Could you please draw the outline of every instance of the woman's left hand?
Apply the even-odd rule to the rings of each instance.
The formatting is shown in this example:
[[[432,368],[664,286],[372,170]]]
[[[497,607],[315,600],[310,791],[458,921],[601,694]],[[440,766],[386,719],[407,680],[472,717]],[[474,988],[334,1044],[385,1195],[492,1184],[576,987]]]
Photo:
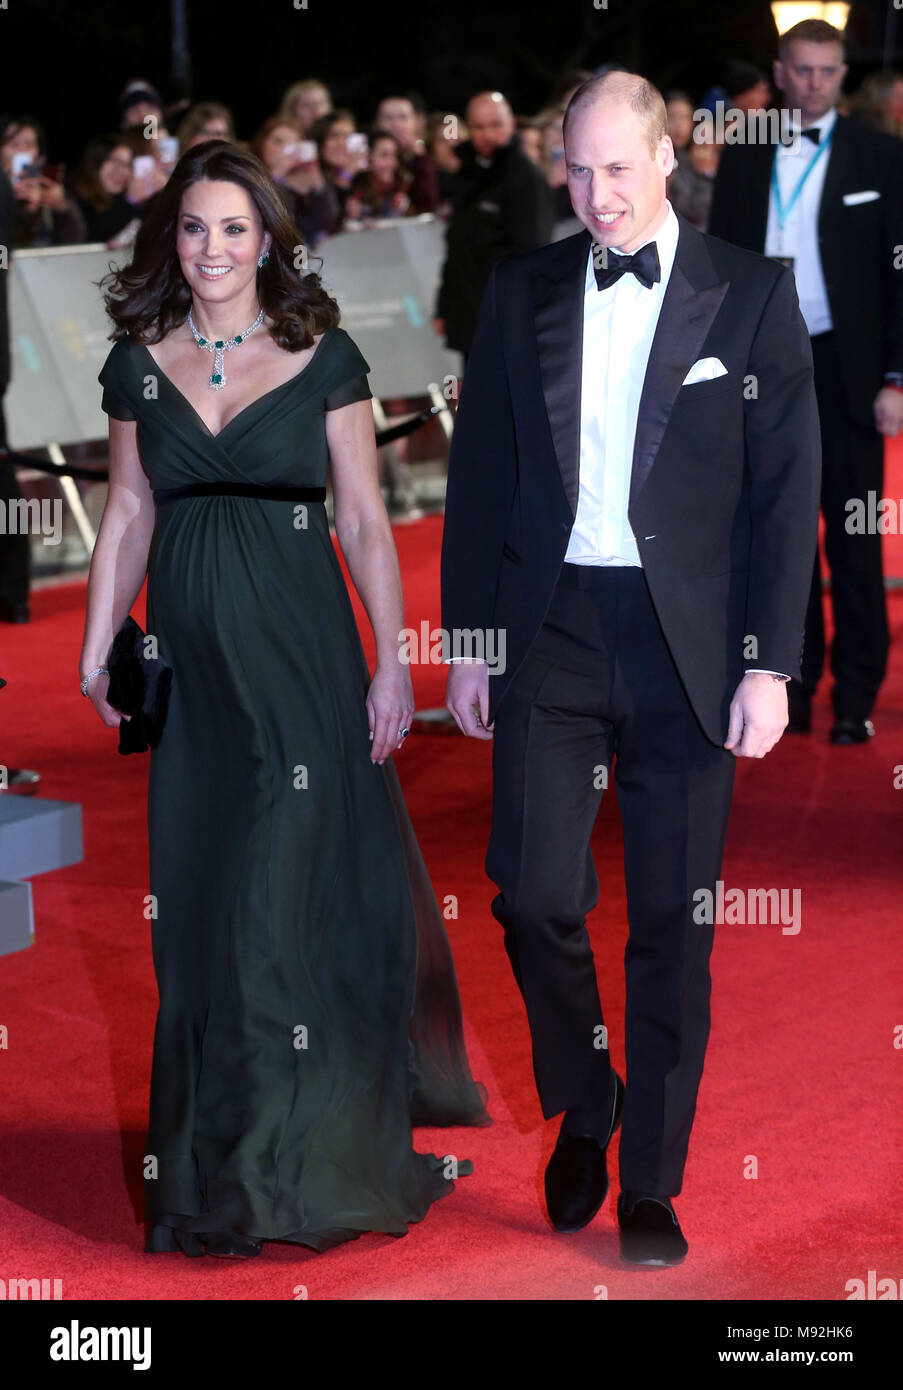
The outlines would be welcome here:
[[[401,747],[406,740],[398,735],[401,729],[410,729],[415,707],[411,680],[408,668],[396,659],[394,669],[383,669],[378,666],[369,687],[366,703],[372,739],[370,754],[372,762],[382,764],[391,753]]]

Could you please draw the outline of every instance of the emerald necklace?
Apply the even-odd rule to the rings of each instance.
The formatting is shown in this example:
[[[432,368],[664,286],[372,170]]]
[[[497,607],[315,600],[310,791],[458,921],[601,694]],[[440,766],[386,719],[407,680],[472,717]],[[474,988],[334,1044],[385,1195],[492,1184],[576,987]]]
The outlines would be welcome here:
[[[224,369],[224,354],[246,340],[262,323],[265,311],[261,308],[260,312],[252,325],[243,332],[225,340],[211,340],[201,335],[196,327],[189,309],[188,322],[197,344],[214,354],[213,369],[208,385],[215,390],[221,390],[226,383],[226,377]]]

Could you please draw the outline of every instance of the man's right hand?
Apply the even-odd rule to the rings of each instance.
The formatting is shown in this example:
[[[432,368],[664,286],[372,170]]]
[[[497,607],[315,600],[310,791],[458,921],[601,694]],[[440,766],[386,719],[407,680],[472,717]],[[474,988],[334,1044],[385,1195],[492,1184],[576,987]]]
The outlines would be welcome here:
[[[451,663],[447,686],[446,707],[451,713],[462,732],[467,736],[487,740],[493,737],[494,722],[488,725],[489,691],[489,675],[487,662],[481,660]]]

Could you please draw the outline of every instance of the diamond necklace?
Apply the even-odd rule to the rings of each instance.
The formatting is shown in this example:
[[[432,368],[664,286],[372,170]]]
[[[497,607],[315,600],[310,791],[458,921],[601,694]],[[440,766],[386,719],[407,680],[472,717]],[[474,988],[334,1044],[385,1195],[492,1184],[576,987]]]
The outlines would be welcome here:
[[[259,327],[263,320],[264,311],[263,307],[252,325],[243,332],[225,340],[211,340],[201,335],[196,327],[189,309],[188,322],[197,344],[214,354],[213,369],[208,385],[215,390],[221,390],[226,383],[226,377],[224,367],[224,354],[243,342]]]

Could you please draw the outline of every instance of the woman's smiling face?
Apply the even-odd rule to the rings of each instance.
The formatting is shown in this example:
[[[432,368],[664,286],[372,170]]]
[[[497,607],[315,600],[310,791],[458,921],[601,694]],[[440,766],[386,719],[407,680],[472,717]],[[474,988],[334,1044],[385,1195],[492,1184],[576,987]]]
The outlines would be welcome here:
[[[241,294],[256,277],[258,256],[270,246],[271,238],[264,230],[260,215],[251,197],[243,187],[232,182],[202,179],[188,187],[183,194],[177,231],[176,246],[183,274],[192,292],[202,299],[222,302]]]

